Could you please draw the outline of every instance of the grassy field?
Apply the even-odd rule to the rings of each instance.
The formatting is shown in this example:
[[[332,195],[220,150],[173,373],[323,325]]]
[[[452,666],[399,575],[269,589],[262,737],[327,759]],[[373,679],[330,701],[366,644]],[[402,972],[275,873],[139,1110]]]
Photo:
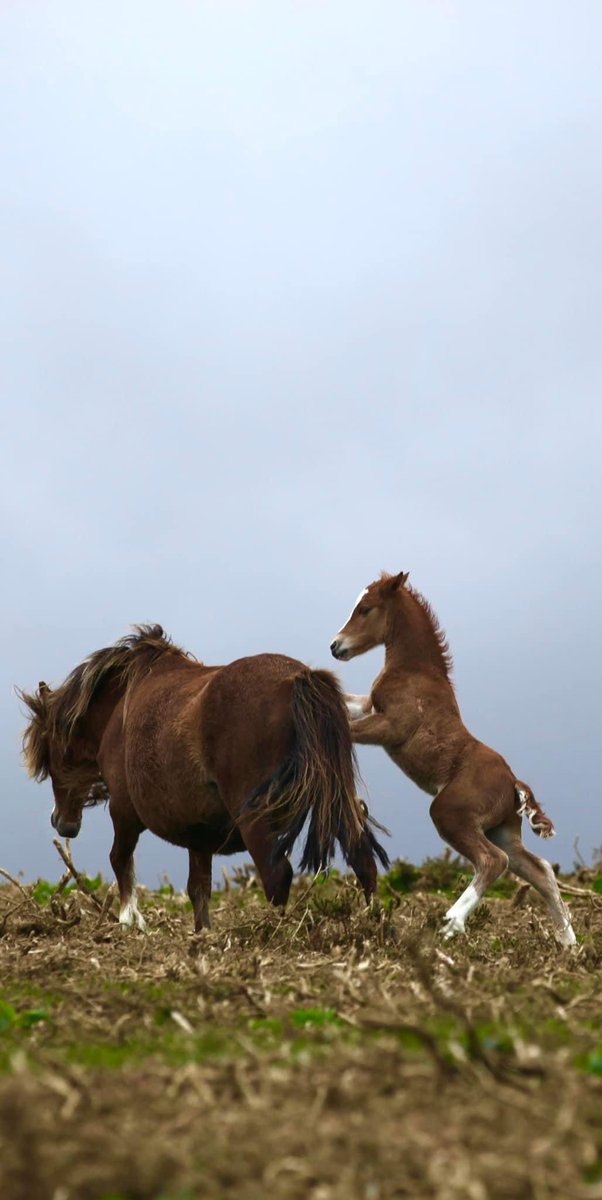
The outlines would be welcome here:
[[[144,935],[117,925],[111,891],[100,880],[75,882],[66,873],[57,890],[44,881],[26,887],[8,882],[0,888],[0,1195],[3,1200],[217,1200],[386,1200],[397,1197],[455,1200],[575,1200],[602,1197],[602,1036],[600,1026],[602,955],[602,874],[584,871],[565,882],[583,894],[568,896],[580,944],[575,952],[558,951],[536,896],[506,879],[472,918],[469,936],[444,945],[436,934],[444,910],[466,881],[460,864],[442,858],[417,869],[400,863],[381,882],[379,901],[367,910],[352,879],[299,880],[284,918],[268,909],[251,873],[238,871],[213,899],[213,931],[195,937],[188,902],[170,888],[141,894],[150,932]]]

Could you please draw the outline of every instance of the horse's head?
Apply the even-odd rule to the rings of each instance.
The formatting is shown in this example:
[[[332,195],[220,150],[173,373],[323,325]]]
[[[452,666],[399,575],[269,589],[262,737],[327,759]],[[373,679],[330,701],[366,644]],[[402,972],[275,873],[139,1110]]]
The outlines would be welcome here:
[[[30,711],[30,719],[23,738],[24,759],[30,776],[40,781],[51,778],[55,805],[50,822],[61,836],[75,837],[80,830],[83,807],[108,799],[108,792],[99,772],[98,753],[103,731],[127,688],[142,670],[147,670],[165,654],[180,658],[187,656],[166,637],[160,625],[136,625],[133,632],[112,645],[96,651],[73,669],[63,684],[53,691],[43,682],[34,694],[17,693]]]
[[[346,623],[339,631],[331,643],[330,648],[334,658],[341,660],[348,660],[369,650],[385,642],[391,609],[397,594],[407,581],[408,573],[401,572],[393,576],[386,576],[368,585],[360,594]]]
[[[82,814],[86,796],[80,787],[73,788],[60,781],[60,777],[53,774],[51,769],[50,774],[53,789],[54,805],[50,818],[51,825],[56,830],[60,837],[75,838],[81,829]]]
[[[81,826],[82,812],[90,790],[91,763],[85,747],[77,736],[70,737],[68,744],[58,735],[53,718],[53,693],[46,683],[41,681],[35,694],[19,693],[21,698],[30,710],[31,718],[24,735],[23,750],[28,773],[39,781],[50,778],[53,790],[54,805],[51,817],[51,824],[61,837],[76,838]]]

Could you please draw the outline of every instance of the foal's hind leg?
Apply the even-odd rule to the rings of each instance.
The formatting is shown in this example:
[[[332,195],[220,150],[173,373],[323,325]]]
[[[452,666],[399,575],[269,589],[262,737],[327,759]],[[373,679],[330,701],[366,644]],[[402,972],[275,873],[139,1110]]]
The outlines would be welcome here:
[[[510,870],[515,874],[529,883],[542,896],[554,925],[557,938],[562,946],[569,947],[576,944],[576,937],[571,924],[568,908],[562,899],[557,881],[551,866],[547,861],[531,853],[523,846],[520,829],[520,817],[515,819],[488,832],[488,838],[505,851],[508,856]]]
[[[203,851],[189,850],[189,871],[187,888],[189,897],[193,907],[195,927],[195,932],[199,932],[204,928],[210,928],[211,924],[209,910],[209,902],[211,894],[211,878],[212,856],[211,852]]]
[[[504,851],[492,844],[475,824],[474,813],[468,808],[454,802],[449,788],[444,788],[431,805],[430,814],[441,837],[458,853],[470,861],[475,871],[472,881],[446,913],[443,934],[446,940],[465,930],[465,921],[478,905],[489,886],[508,868],[508,856]]]
[[[145,930],[146,923],[138,907],[135,888],[134,853],[139,838],[145,827],[136,815],[128,800],[126,814],[117,810],[117,804],[111,803],[110,810],[114,831],[114,839],[110,854],[110,859],[116,878],[119,890],[120,902],[119,923],[130,926],[135,923],[140,930]]]

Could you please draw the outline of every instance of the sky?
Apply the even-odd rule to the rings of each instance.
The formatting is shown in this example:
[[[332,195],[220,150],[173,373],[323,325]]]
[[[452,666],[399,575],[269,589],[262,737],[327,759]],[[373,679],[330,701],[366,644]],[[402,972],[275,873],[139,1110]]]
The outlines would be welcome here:
[[[348,664],[333,664],[328,647],[359,591],[382,570],[405,571],[432,603],[451,642],[458,701],[470,730],[502,752],[553,818],[559,835],[541,848],[565,867],[602,844],[600,798],[601,556],[602,212],[602,8],[598,1],[366,0],[88,0],[7,0],[0,5],[1,313],[3,639],[1,679],[0,866],[29,878],[59,878],[63,867],[52,844],[50,785],[28,781],[19,758],[24,718],[13,688],[60,682],[88,653],[121,637],[133,622],[156,621],[201,659],[217,663],[269,649],[337,670],[347,691],[366,692],[383,662],[379,649]],[[359,758],[370,809],[391,829],[390,853],[417,861],[442,849],[423,794],[376,748],[365,748]],[[88,812],[73,851],[78,868],[109,877],[110,819],[102,808]],[[179,888],[186,878],[186,853],[145,834],[137,855],[139,878],[153,887],[165,871]]]

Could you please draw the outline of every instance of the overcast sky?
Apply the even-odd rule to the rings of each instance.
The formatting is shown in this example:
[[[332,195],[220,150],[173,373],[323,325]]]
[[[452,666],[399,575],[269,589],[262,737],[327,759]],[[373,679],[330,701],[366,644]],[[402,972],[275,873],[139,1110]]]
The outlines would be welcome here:
[[[160,621],[173,638],[210,663],[271,649],[330,667],[329,644],[360,589],[382,569],[404,570],[432,602],[451,641],[459,703],[471,730],[502,752],[554,819],[560,835],[543,849],[569,867],[577,835],[585,859],[602,841],[600,789],[602,258],[602,7],[598,0],[379,0],[168,0],[5,2],[0,8],[2,339],[3,654],[0,866],[58,878],[62,867],[52,846],[50,785],[28,782],[18,758],[23,720],[12,686],[60,681],[89,652],[120,637],[134,621]],[[417,860],[440,849],[425,797],[374,747],[360,759],[372,810],[392,828],[392,853]],[[101,808],[87,813],[74,853],[79,867],[109,875],[110,820]],[[187,856],[146,834],[138,852],[139,875],[152,886],[164,868],[182,886]],[[349,691],[367,691],[383,657],[379,651],[336,668]]]

